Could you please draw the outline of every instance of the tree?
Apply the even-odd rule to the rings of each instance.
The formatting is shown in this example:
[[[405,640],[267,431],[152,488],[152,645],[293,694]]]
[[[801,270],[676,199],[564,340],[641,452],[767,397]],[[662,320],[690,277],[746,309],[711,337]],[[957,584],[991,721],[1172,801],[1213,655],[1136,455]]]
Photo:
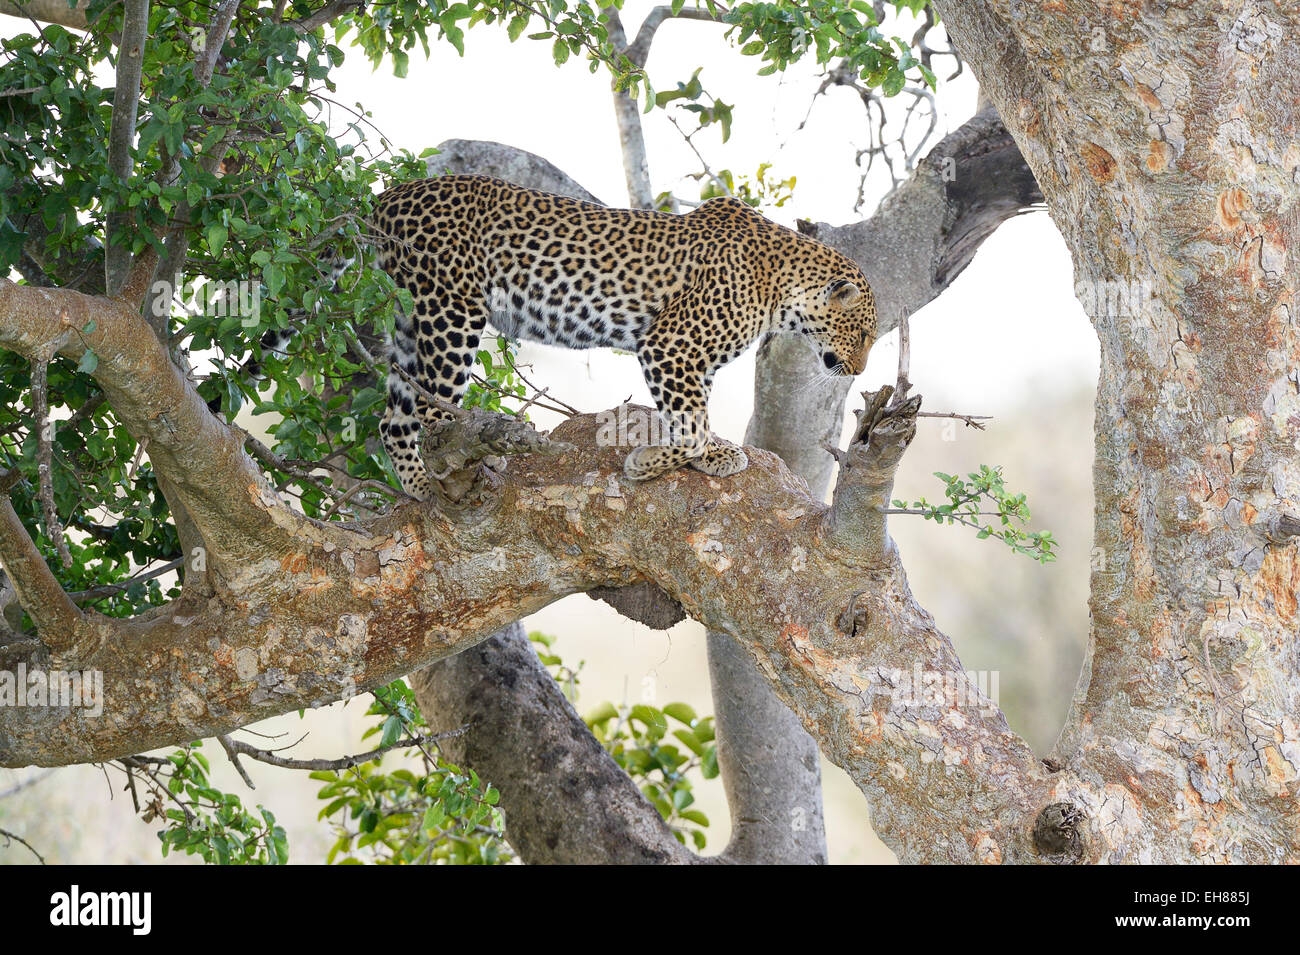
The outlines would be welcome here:
[[[403,3],[372,15],[354,2],[253,19],[226,2],[210,19],[128,3],[120,27],[87,6],[88,41],[57,31],[12,57],[34,104],[10,96],[5,247],[27,281],[0,280],[0,344],[9,383],[29,364],[22,415],[13,383],[4,403],[30,464],[11,441],[4,491],[25,480],[37,492],[0,505],[0,556],[25,615],[0,647],[0,664],[102,670],[108,700],[130,701],[93,722],[76,710],[10,709],[0,713],[0,764],[57,764],[117,757],[227,731],[269,714],[330,701],[438,660],[415,681],[435,732],[478,705],[482,737],[448,741],[500,785],[513,845],[531,861],[597,856],[687,861],[653,810],[592,746],[511,623],[562,594],[597,588],[628,614],[662,613],[674,603],[709,627],[722,742],[776,770],[797,764],[807,745],[775,707],[727,728],[726,691],[766,684],[868,796],[879,835],[907,861],[1282,861],[1296,856],[1296,539],[1294,266],[1287,261],[1298,149],[1284,144],[1293,97],[1257,97],[1256,89],[1295,90],[1294,10],[1136,11],[1123,21],[1093,24],[1091,8],[1068,3],[1014,17],[995,2],[934,2],[992,106],[942,142],[870,221],[816,232],[858,257],[893,319],[937,295],[997,223],[1042,195],[1067,239],[1104,354],[1097,415],[1097,562],[1089,656],[1068,723],[1051,758],[1040,763],[967,679],[949,641],[915,602],[886,529],[893,473],[913,434],[920,401],[889,389],[868,397],[827,508],[816,491],[831,469],[818,448],[845,393],[805,391],[809,406],[753,423],[750,440],[775,448],[727,483],[695,475],[628,488],[592,417],[576,417],[544,439],[518,424],[468,411],[450,429],[470,454],[437,502],[379,508],[383,462],[363,447],[331,444],[349,423],[369,434],[365,392],[332,391],[270,450],[253,448],[207,405],[232,413],[251,386],[233,373],[193,386],[181,343],[241,354],[255,334],[206,311],[179,324],[166,304],[182,271],[224,281],[260,274],[283,326],[289,304],[313,311],[312,258],[289,237],[357,234],[350,213],[380,174],[411,175],[415,157],[383,157],[323,175],[351,154],[311,124],[312,89],[335,54],[315,30],[329,17],[349,17],[370,54],[400,57],[434,22]],[[847,6],[739,5],[718,15],[776,69],[807,49],[888,92],[925,64],[873,31],[880,14],[863,3]],[[582,51],[613,68],[617,87],[653,95],[617,36],[582,5],[542,16],[559,61]],[[564,766],[591,768],[590,785],[565,789],[565,770],[521,775],[506,746],[520,727],[570,741]],[[336,386],[368,371],[363,333],[318,320],[319,373]],[[172,601],[142,580],[87,611],[73,598],[160,560],[181,561],[185,587]],[[818,858],[818,833],[790,844],[761,816],[733,845],[735,860]],[[88,64],[146,34],[143,57],[119,56],[115,102],[87,81]],[[229,30],[263,53],[235,89],[219,59]],[[344,316],[380,314],[394,292],[378,279],[341,297]],[[115,527],[74,523],[86,536],[59,540],[78,493],[119,518]],[[757,383],[807,378],[794,352],[769,343]],[[510,808],[511,785],[567,796],[557,817]],[[496,7],[456,5],[440,12],[436,27],[457,44],[460,20],[501,19]],[[308,365],[263,354],[281,401],[303,401],[292,382]],[[909,706],[899,694],[914,665],[938,679],[944,697]],[[103,480],[76,489],[59,457],[73,453]],[[130,89],[150,90],[135,150],[120,129],[136,126]],[[347,466],[326,483],[295,463],[330,458]],[[356,522],[329,521],[342,494],[366,503]],[[45,426],[53,400],[82,409],[52,435]],[[290,507],[263,470],[296,480],[302,507]],[[759,796],[733,765],[727,787],[739,806]],[[480,469],[484,447],[512,452],[505,471]],[[941,175],[946,158],[998,177]],[[816,779],[793,775],[791,792],[816,795]]]

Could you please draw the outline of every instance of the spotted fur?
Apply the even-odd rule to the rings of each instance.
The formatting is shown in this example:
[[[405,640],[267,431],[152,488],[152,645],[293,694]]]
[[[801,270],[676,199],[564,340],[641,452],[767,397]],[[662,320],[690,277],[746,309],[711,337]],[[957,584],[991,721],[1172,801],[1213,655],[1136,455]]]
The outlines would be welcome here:
[[[453,403],[461,399],[486,324],[514,337],[580,349],[610,346],[635,351],[672,444],[636,448],[625,458],[625,474],[643,481],[687,463],[712,475],[727,476],[748,466],[743,450],[715,442],[708,428],[707,403],[714,374],[765,332],[802,332],[812,341],[829,373],[860,374],[877,329],[872,291],[858,267],[841,253],[771,222],[737,199],[713,199],[685,215],[615,209],[526,189],[484,176],[448,176],[400,184],[381,195],[372,221],[382,268],[413,297],[414,314],[398,316],[381,436],[404,487],[415,496],[426,497],[429,483],[416,449],[420,423],[437,413],[407,379]]]

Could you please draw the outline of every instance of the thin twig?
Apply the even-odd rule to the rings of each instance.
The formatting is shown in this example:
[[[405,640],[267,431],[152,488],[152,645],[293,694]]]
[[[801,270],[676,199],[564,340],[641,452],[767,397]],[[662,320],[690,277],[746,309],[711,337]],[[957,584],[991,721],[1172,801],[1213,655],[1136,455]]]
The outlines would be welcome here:
[[[910,342],[909,309],[903,307],[900,311],[898,324],[899,338],[898,370],[895,391],[890,400],[891,407],[896,407],[907,400],[907,393],[912,387],[909,377],[910,371]]]
[[[511,369],[519,376],[522,381],[536,392],[539,397],[547,393],[547,389],[539,389],[523,372],[519,365],[514,361],[514,357],[507,352],[506,357]],[[580,410],[551,395],[550,400],[562,405],[570,418],[581,414]],[[521,408],[520,414],[525,410]]]
[[[50,768],[21,780],[9,788],[0,792],[0,800],[8,798],[42,781],[47,778],[55,772],[57,768]]]
[[[162,576],[183,566],[185,561],[183,556],[152,570],[138,575],[121,582],[102,586],[84,591],[68,593],[74,604],[79,605],[113,595],[126,590],[135,584],[144,582]]]
[[[54,501],[52,482],[52,426],[48,412],[48,363],[61,345],[57,341],[41,356],[32,361],[31,378],[32,409],[34,414],[38,441],[37,455],[39,495],[45,519],[47,532],[56,549],[65,568],[72,567],[72,556],[65,540],[64,529],[59,519]]]
[[[32,847],[31,844],[19,836],[5,829],[0,829],[0,836],[6,839],[6,846],[10,842],[15,841],[27,848],[39,861],[42,866],[47,864],[43,856]]]
[[[468,724],[455,730],[402,740],[361,754],[348,756],[337,759],[319,759],[299,760],[276,756],[271,752],[254,747],[237,739],[228,738],[222,742],[228,753],[234,752],[277,767],[298,770],[323,771],[332,770],[339,771],[349,769],[371,761],[392,750],[423,746],[459,736],[468,730]]]
[[[979,430],[985,430],[986,426],[980,422],[983,420],[991,420],[993,416],[981,415],[970,415],[958,413],[940,412],[917,412],[916,417],[949,418],[963,421],[967,427],[971,427]]]
[[[228,735],[219,736],[219,741],[223,747],[231,763],[249,788],[251,790],[256,788],[251,778],[243,766],[239,759],[239,752],[234,748],[232,738]]]

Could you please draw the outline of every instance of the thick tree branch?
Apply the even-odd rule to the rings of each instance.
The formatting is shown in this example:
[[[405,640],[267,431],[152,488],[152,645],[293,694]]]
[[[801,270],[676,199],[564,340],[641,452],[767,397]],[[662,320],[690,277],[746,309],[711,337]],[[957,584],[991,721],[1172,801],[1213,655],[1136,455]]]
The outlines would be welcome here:
[[[66,0],[0,0],[0,14],[41,22],[58,24],[75,30],[85,30],[88,26],[86,15],[87,0],[80,0],[72,5]]]
[[[81,613],[59,584],[24,528],[8,498],[3,496],[0,500],[0,561],[22,607],[41,631],[46,645],[56,651],[64,650],[70,645],[82,619]]]
[[[125,0],[123,35],[118,46],[116,79],[109,134],[108,171],[122,183],[129,181],[133,167],[132,150],[134,145],[145,45],[148,34],[149,0]],[[111,295],[116,295],[126,279],[131,259],[130,247],[123,231],[132,218],[128,211],[112,211],[107,218],[105,266],[105,287]]]
[[[892,699],[891,676],[920,665],[967,686],[953,649],[909,598],[896,556],[828,545],[824,508],[772,455],[754,449],[750,469],[724,482],[690,471],[626,488],[618,480],[625,449],[597,447],[599,421],[588,415],[567,421],[553,435],[573,451],[512,456],[497,499],[485,503],[468,523],[450,522],[430,505],[408,505],[359,528],[286,521],[283,505],[267,503],[259,519],[293,529],[295,553],[254,561],[226,579],[219,600],[185,599],[146,621],[99,621],[98,649],[80,661],[103,672],[106,700],[117,701],[99,718],[16,707],[0,714],[0,764],[96,761],[190,738],[224,734],[239,725],[378,685],[427,662],[456,653],[558,598],[594,586],[653,580],[705,625],[743,642],[807,727],[836,726],[818,733],[824,747],[873,796],[892,802],[924,795],[933,829],[953,834],[946,842],[914,847],[916,857],[968,860],[990,849],[1023,858],[1044,791],[1033,757],[995,708],[966,710],[958,720]],[[102,382],[128,422],[140,413],[107,375]],[[865,623],[846,634],[839,624],[852,602]],[[121,354],[104,354],[100,366],[129,361]],[[888,809],[882,809],[881,832],[890,834]],[[0,650],[0,665],[18,663]]]
[[[1099,337],[1101,361],[1096,407],[1095,520],[1089,642],[1078,690],[1052,760],[1091,786],[1108,779],[1104,801],[1080,789],[1045,816],[1044,844],[1069,845],[1075,811],[1086,809],[1111,861],[1277,862],[1297,858],[1300,793],[1300,665],[1295,654],[1300,555],[1296,540],[1271,534],[1300,498],[1300,472],[1296,468],[1300,260],[1296,150],[1273,146],[1295,125],[1300,92],[1300,8],[1286,3],[1230,5],[1217,17],[1202,3],[1176,14],[1164,7],[1136,6],[1123,18],[1098,17],[1094,6],[1075,0],[1022,10],[996,0],[936,0],[936,9],[1020,146],[1073,258],[1077,293]]]
[[[488,141],[453,139],[438,144],[436,153],[427,160],[428,175],[433,176],[445,174],[465,174],[493,176],[531,188],[601,204],[601,200],[591,193],[549,161],[537,155],[515,147]]]
[[[825,857],[816,746],[756,670],[748,652],[730,636],[712,631],[708,637],[720,747],[720,761],[733,815],[733,841],[721,858],[732,861],[819,861]],[[745,442],[778,452],[796,472],[805,477],[817,498],[824,494],[835,462],[823,447],[838,438],[848,382],[833,379],[811,388],[805,382],[819,378],[816,359],[801,340],[777,336],[761,344],[755,385],[757,396],[781,394],[782,401],[759,401]],[[431,172],[491,173],[534,188],[596,200],[556,168],[532,154],[499,144],[451,141],[429,162]],[[679,605],[655,584],[648,582],[630,587],[591,590],[623,613],[648,625],[664,628],[682,619]],[[512,790],[529,792],[528,805],[553,805],[565,798],[554,792],[532,798],[554,784],[554,776],[518,775],[508,760],[490,758],[497,744],[487,727],[475,735],[480,772],[505,784],[503,798],[509,801]],[[514,681],[476,680],[484,706],[529,711],[530,697],[517,695]],[[911,203],[897,203],[877,216],[878,235],[885,237],[913,227]],[[978,141],[1001,124],[974,123],[947,145],[949,153],[985,149]],[[964,232],[950,228],[926,247],[927,255],[909,271],[925,275],[935,265],[930,251]],[[464,676],[445,661],[425,669],[419,687],[434,679],[448,683]],[[1016,177],[1000,177],[979,201],[1000,204],[999,185],[1013,199]],[[933,296],[932,287],[950,282],[957,270],[947,268],[941,277],[926,282],[923,296]],[[558,689],[551,704],[556,713],[566,708]],[[596,861],[605,850],[592,844],[588,861]],[[927,191],[929,201],[947,201],[942,191]],[[496,641],[475,650],[491,657]],[[445,702],[456,694],[451,685],[439,697]],[[858,249],[863,256],[877,262],[875,250]],[[446,720],[464,719],[464,715],[452,710]],[[574,714],[575,734],[586,732]],[[771,778],[784,780],[781,786],[770,785]]]

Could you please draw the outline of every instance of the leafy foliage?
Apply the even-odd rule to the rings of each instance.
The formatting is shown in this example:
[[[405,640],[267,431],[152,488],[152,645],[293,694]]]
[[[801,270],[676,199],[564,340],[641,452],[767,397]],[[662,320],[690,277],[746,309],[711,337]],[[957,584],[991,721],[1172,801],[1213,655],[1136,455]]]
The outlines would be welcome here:
[[[503,864],[514,858],[504,840],[504,819],[497,807],[500,793],[471,771],[465,772],[425,745],[394,751],[419,768],[417,772],[403,766],[388,772],[382,767],[387,755],[349,770],[316,772],[311,777],[324,783],[317,797],[329,801],[318,817],[331,823],[337,837],[327,862],[399,864]],[[694,796],[691,776],[696,770],[706,779],[718,776],[712,717],[700,717],[685,703],[672,703],[661,709],[645,704],[621,707],[604,702],[585,720],[602,744],[639,785],[682,843],[689,839],[698,851],[706,846],[707,815],[692,807]],[[381,719],[362,736],[365,740],[379,735],[379,746],[390,746],[428,731],[408,684],[398,680],[378,691],[367,714]],[[555,638],[535,631],[529,635],[538,653],[571,702],[576,702],[581,664],[571,669],[554,650]],[[671,720],[681,725],[671,733],[687,751],[665,740]]]
[[[194,742],[168,756],[169,772],[164,773],[169,804],[158,794],[144,812],[145,821],[160,817],[167,821],[167,827],[158,832],[164,857],[174,850],[201,857],[205,863],[227,865],[284,864],[289,860],[286,834],[271,812],[259,805],[256,813],[248,812],[237,795],[220,791],[212,786],[208,778],[210,767],[206,757],[200,752],[201,742]]]
[[[1033,558],[1043,564],[1057,559],[1053,548],[1057,545],[1050,531],[1030,532],[1017,525],[1025,524],[1032,518],[1024,494],[1014,494],[1006,489],[1001,468],[981,465],[978,472],[969,473],[965,479],[936,471],[934,476],[945,483],[946,504],[932,504],[922,498],[909,505],[903,500],[894,500],[892,513],[918,513],[926,520],[949,524],[957,523],[977,529],[979,539],[994,538],[1000,540],[1016,552]],[[997,527],[984,518],[997,518]],[[991,504],[994,510],[985,510]]]
[[[779,72],[806,55],[813,55],[818,65],[840,60],[847,68],[857,73],[868,86],[880,88],[885,96],[894,96],[904,88],[909,71],[916,70],[931,89],[936,83],[934,73],[914,56],[908,44],[900,38],[889,38],[881,32],[873,5],[862,0],[816,0],[801,3],[779,2],[741,2],[721,18],[733,27],[729,32],[745,55],[761,56],[766,65],[759,70],[760,76]],[[917,14],[927,6],[928,0],[895,0],[890,6]]]
[[[341,21],[340,35],[355,28],[357,42],[376,65],[389,57],[398,75],[405,75],[410,51],[418,41],[427,52],[429,33],[435,31],[464,55],[466,29],[481,23],[504,26],[512,42],[522,37],[550,44],[557,67],[576,57],[585,57],[593,74],[603,66],[613,75],[615,87],[636,96],[643,93],[647,113],[658,101],[648,75],[611,42],[607,17],[600,6],[583,1],[545,0],[535,3],[507,0],[447,3],[443,0],[399,0],[350,15]],[[712,0],[691,4],[728,27],[727,34],[746,55],[760,55],[766,64],[758,71],[762,75],[772,74],[809,55],[820,65],[836,60],[887,95],[897,94],[912,71],[933,88],[935,75],[914,56],[907,42],[882,34],[873,5],[862,0],[782,0],[761,3],[743,2],[729,8]],[[929,0],[893,0],[887,5],[897,11],[920,14]],[[674,16],[686,8],[686,0],[671,0]],[[622,10],[622,0],[616,0],[610,6]]]

